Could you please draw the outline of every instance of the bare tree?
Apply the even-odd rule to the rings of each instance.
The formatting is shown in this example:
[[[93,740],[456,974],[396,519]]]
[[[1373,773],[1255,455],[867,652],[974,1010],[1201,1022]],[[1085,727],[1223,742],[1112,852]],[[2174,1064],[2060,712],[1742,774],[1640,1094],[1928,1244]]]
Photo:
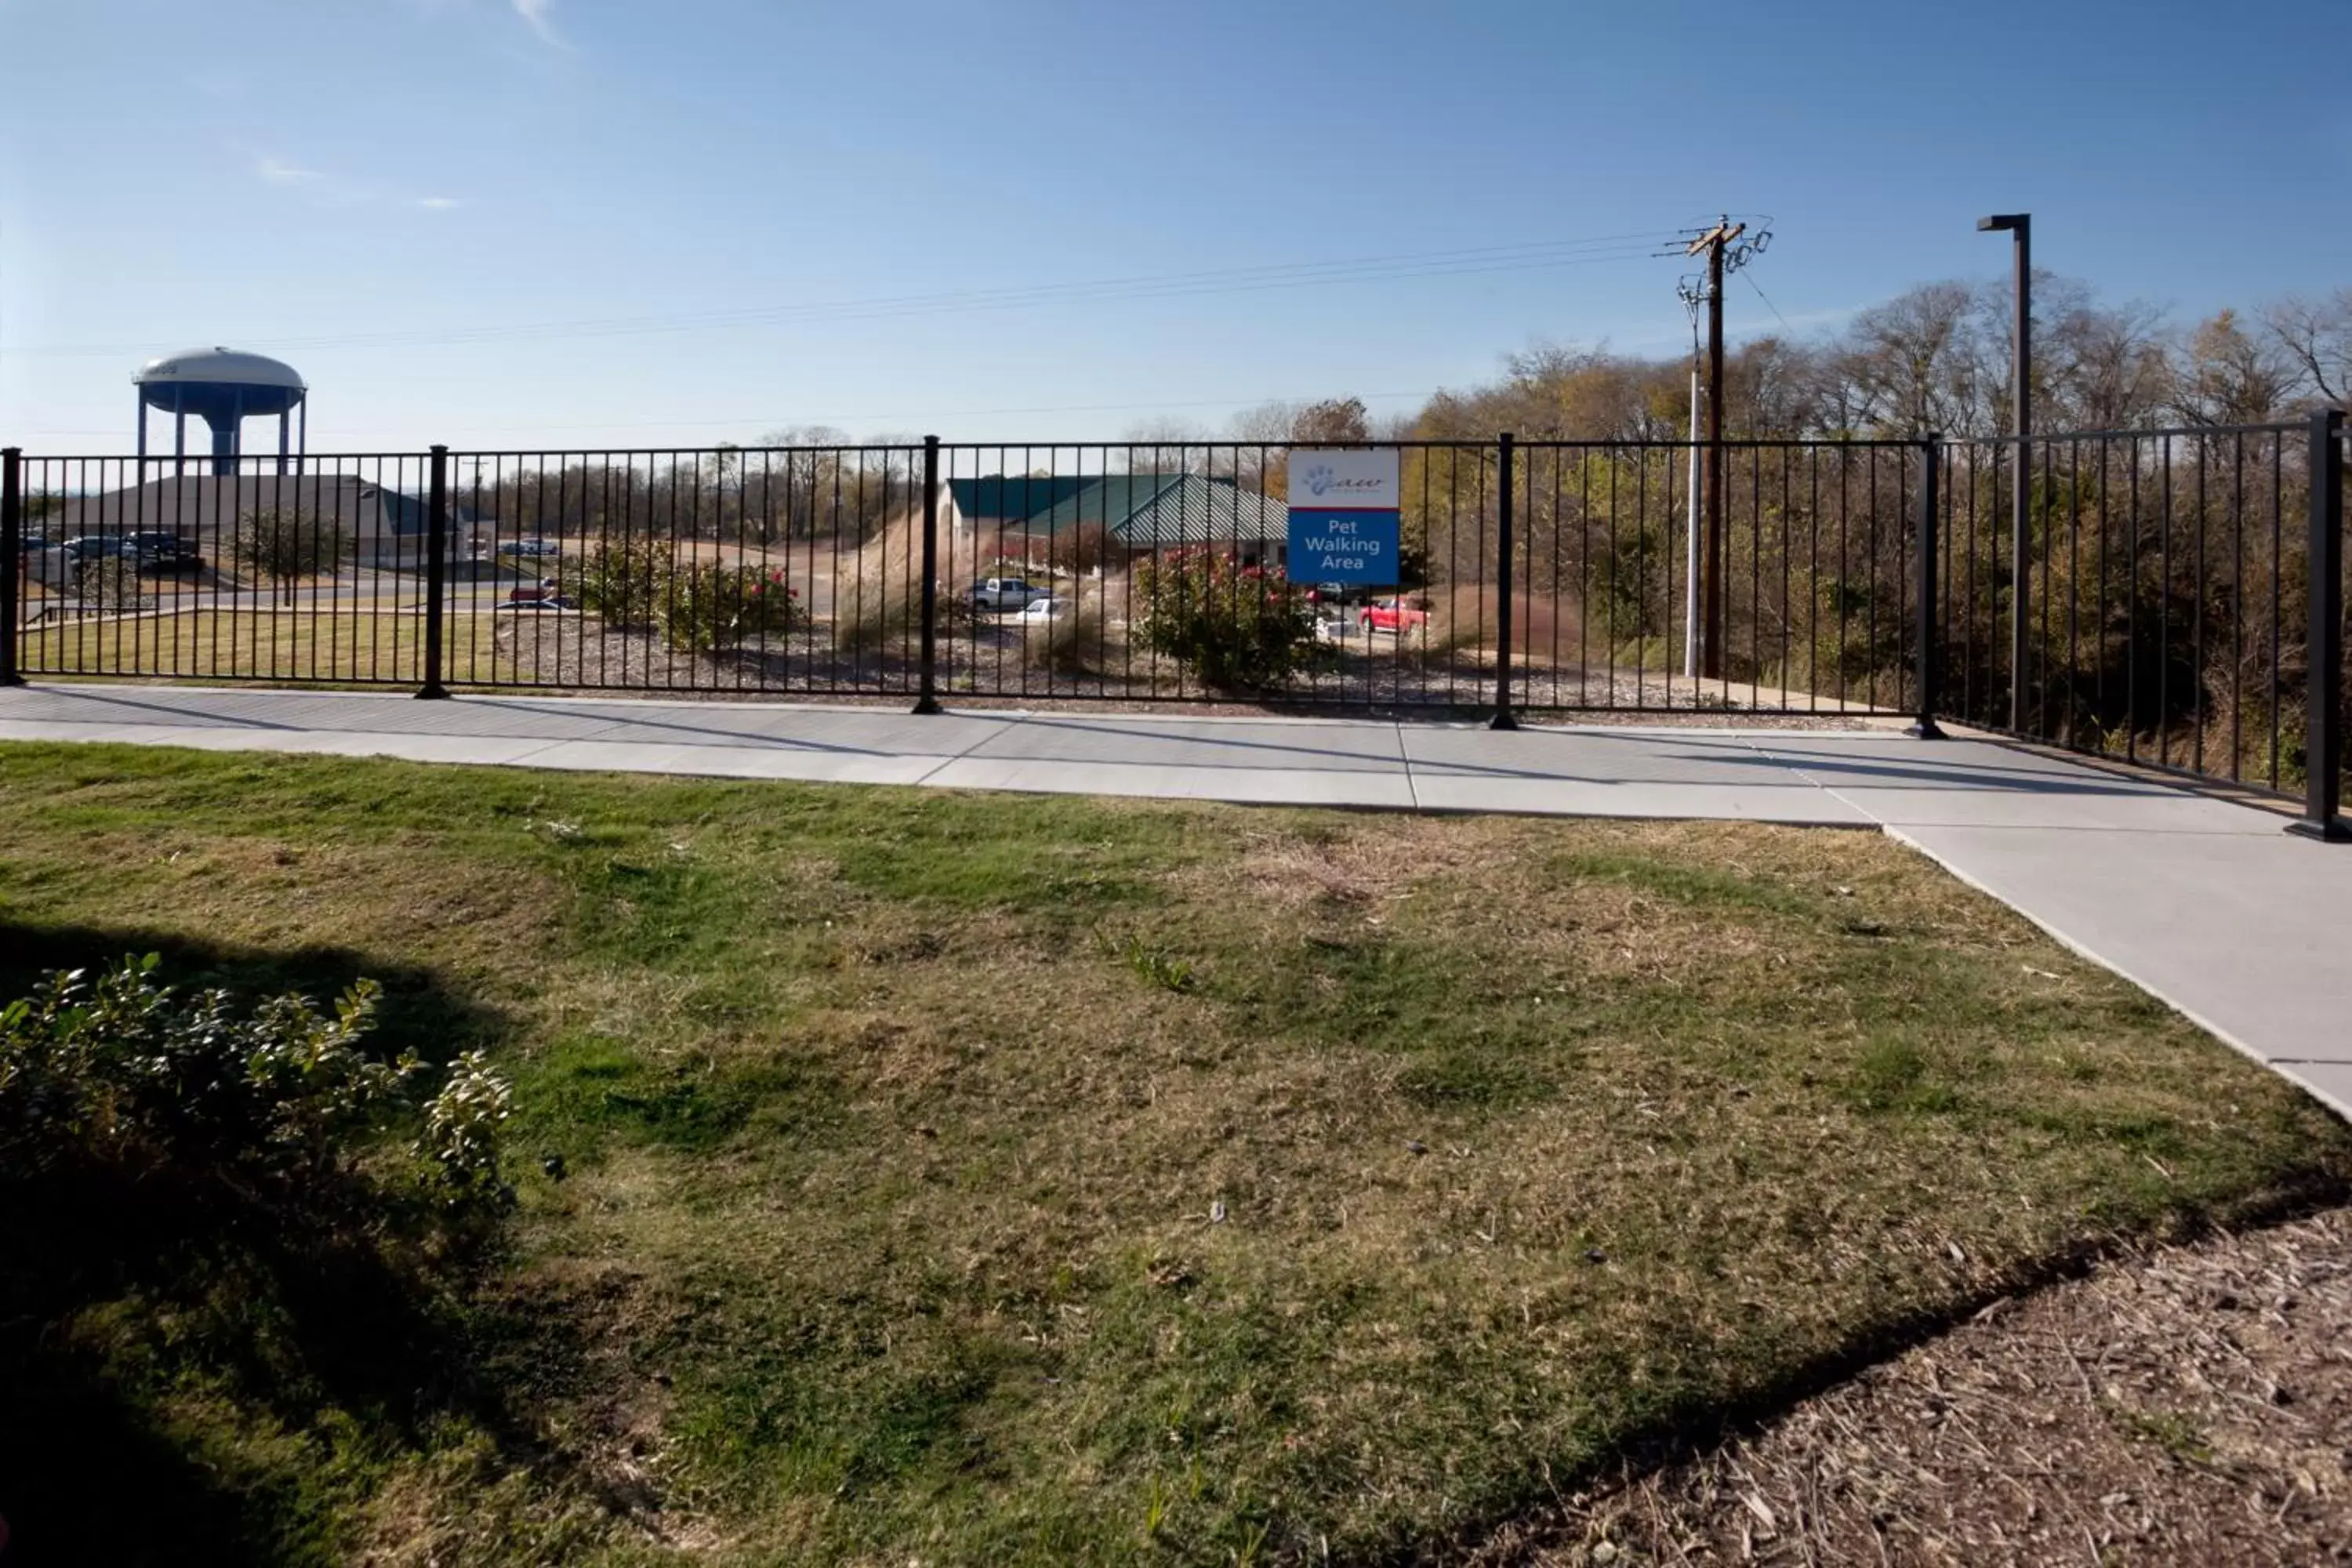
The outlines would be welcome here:
[[[2038,278],[2035,368],[2038,426],[2048,430],[2119,429],[2158,417],[2171,401],[2174,368],[2168,353],[2162,310],[2141,301],[2105,308],[2095,301],[2087,286],[2074,280]],[[2005,381],[2009,367],[2004,354],[2001,373]]]
[[[1114,448],[1109,456],[1114,462],[1124,461],[1129,470],[1139,473],[1209,472],[1212,454],[1207,444],[1214,439],[1210,430],[1197,422],[1177,416],[1163,416],[1131,423],[1123,437],[1123,449]]]
[[[292,604],[296,586],[303,579],[335,574],[352,552],[352,537],[333,520],[299,508],[273,508],[247,512],[238,519],[228,543],[228,555],[239,569],[269,581],[286,604]]]
[[[2293,358],[2275,340],[2245,331],[2234,311],[2226,309],[2196,326],[2184,343],[2174,389],[2174,406],[2184,419],[2198,425],[2236,425],[2266,422],[2281,416],[2294,388],[2296,374]]]
[[[1982,435],[1991,430],[1985,384],[1997,374],[1984,338],[1981,290],[1964,282],[1948,281],[1918,286],[1857,316],[1839,342],[1840,360],[1853,383],[1853,401],[1872,433],[1895,436],[1932,430],[1953,436]]]
[[[2318,300],[2292,296],[2271,306],[2264,313],[2264,325],[2296,365],[2310,389],[2327,404],[2343,407],[2352,401],[2352,289],[2344,289]]]

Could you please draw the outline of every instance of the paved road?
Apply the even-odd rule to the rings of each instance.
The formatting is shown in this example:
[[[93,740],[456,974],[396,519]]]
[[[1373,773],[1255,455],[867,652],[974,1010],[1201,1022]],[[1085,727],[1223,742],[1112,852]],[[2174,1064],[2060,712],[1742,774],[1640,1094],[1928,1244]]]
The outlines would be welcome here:
[[[2352,848],[2287,837],[2279,813],[1982,741],[1919,742],[1888,732],[1531,728],[1512,733],[1433,723],[964,712],[927,718],[872,708],[479,697],[425,704],[403,695],[58,684],[0,691],[0,741],[47,739],[403,757],[429,762],[1442,811],[1484,811],[1646,818],[1713,818],[1879,829],[1899,838],[2352,1115],[2352,969],[2341,948],[2352,922]]]
[[[414,572],[362,569],[332,580],[299,587],[290,607],[282,601],[278,590],[216,577],[211,571],[183,576],[146,575],[140,580],[155,610],[176,613],[323,609],[369,602],[386,608],[419,608],[427,595],[422,577]],[[457,612],[489,612],[516,587],[542,581],[542,575],[528,570],[500,570],[496,575],[475,580],[460,574],[448,584],[450,608]],[[789,581],[813,613],[823,616],[832,612],[835,578],[829,563],[821,562],[813,574],[803,562],[793,562]],[[556,561],[543,563],[543,575],[552,577],[559,569]],[[70,611],[74,602],[64,599],[54,602]]]

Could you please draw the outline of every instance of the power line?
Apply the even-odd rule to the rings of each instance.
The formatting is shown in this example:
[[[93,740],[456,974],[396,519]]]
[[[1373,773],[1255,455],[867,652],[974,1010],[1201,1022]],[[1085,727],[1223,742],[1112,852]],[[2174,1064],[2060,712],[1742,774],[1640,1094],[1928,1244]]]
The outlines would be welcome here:
[[[690,331],[760,324],[781,325],[866,321],[1077,303],[1109,302],[1555,268],[1632,259],[1640,255],[1644,236],[1627,235],[1292,263],[1010,288],[761,306],[673,315],[582,319],[401,332],[248,340],[257,349],[380,348],[452,345]],[[54,346],[16,351],[50,358],[129,355],[152,347],[119,345]]]
[[[1755,281],[1752,275],[1743,272],[1742,276],[1786,331],[1793,333],[1796,330]]]

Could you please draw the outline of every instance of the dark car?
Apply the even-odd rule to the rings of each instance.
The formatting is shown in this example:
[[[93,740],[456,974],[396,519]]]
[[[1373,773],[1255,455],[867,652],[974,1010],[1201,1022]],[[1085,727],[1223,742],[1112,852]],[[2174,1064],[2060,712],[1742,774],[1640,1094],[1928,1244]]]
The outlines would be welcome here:
[[[92,534],[70,537],[62,541],[60,546],[68,562],[76,566],[103,558],[126,555],[129,552],[127,541],[122,535]]]
[[[175,573],[197,570],[205,563],[192,542],[177,534],[159,531],[133,532],[127,537],[125,552],[132,558],[138,569],[145,572]]]

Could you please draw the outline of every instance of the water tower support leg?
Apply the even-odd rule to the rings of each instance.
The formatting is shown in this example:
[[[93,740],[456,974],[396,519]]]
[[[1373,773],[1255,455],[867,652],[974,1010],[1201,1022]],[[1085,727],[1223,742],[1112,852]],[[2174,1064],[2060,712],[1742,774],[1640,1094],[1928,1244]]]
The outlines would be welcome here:
[[[141,460],[138,474],[140,482],[143,483],[145,478],[144,462],[147,453],[148,429],[147,407],[144,392],[142,387],[139,392],[136,422],[136,455]]]
[[[283,478],[288,472],[289,467],[290,412],[281,413],[278,450],[278,474]]]

